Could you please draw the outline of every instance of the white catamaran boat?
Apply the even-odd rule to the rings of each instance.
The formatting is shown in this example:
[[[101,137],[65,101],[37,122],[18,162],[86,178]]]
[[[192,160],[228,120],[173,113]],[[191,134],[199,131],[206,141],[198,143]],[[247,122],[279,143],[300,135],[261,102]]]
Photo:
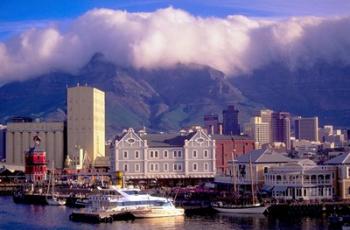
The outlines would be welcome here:
[[[55,184],[54,171],[54,167],[53,165],[51,176],[49,181],[47,194],[45,198],[48,205],[57,206],[62,206],[66,204],[66,199],[62,198],[60,198],[57,194],[56,195],[54,190],[55,188]],[[50,183],[51,185],[51,193],[50,190]]]
[[[160,197],[152,196],[148,194],[141,194],[139,189],[129,188],[118,188],[115,186],[111,186],[110,188],[106,189],[99,188],[97,193],[89,196],[89,201],[90,199],[91,203],[87,210],[94,211],[117,212],[126,212],[130,213],[137,218],[149,218],[159,217],[184,216],[184,209],[180,208],[176,208],[171,200],[166,198]]]
[[[246,214],[262,214],[266,211],[268,207],[256,202],[255,196],[254,185],[252,177],[253,173],[252,168],[251,159],[250,157],[249,163],[250,169],[251,189],[252,199],[252,203],[250,204],[235,205],[229,204],[225,204],[222,202],[217,202],[212,204],[212,206],[216,211],[225,213]],[[232,156],[233,176],[233,183],[234,193],[237,190],[235,180],[235,173],[236,171],[234,165],[234,159],[232,154]]]

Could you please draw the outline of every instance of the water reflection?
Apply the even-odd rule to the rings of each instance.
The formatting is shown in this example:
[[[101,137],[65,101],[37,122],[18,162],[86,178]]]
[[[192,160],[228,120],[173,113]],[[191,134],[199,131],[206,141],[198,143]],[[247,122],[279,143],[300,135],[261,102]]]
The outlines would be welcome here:
[[[283,219],[278,219],[261,215],[251,215],[247,214],[243,215],[233,214],[214,213],[209,213],[205,215],[193,215],[182,217],[172,217],[145,219],[137,219],[130,221],[116,221],[112,223],[91,224],[69,221],[69,216],[73,209],[66,207],[45,206],[31,205],[24,205],[14,204],[11,197],[0,197],[0,229],[24,229],[28,230],[47,229],[57,229],[96,230],[137,230],[160,229],[199,230],[221,230],[230,229],[241,230],[245,229],[249,230],[272,229],[300,229],[305,230],[324,229],[328,229],[327,217],[319,218],[301,218],[287,217]]]
[[[135,227],[140,226],[140,227],[145,226],[149,227],[151,229],[183,229],[184,227],[185,217],[183,216],[179,216],[175,217],[170,217],[156,218],[140,219],[136,219],[133,223]]]

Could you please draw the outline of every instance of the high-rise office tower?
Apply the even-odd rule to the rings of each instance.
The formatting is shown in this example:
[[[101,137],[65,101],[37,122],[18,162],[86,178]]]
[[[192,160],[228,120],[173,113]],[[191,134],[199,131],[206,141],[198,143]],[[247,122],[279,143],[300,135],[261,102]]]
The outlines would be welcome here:
[[[232,105],[231,105],[225,110],[223,110],[223,133],[226,135],[240,135],[240,127],[238,121],[238,115],[239,111],[235,109],[236,108]]]
[[[266,122],[262,122],[262,118],[260,117],[252,117],[250,121],[247,126],[246,125],[247,130],[246,134],[254,139],[256,146],[256,148],[261,148],[263,145],[271,143],[270,142],[270,124]]]
[[[264,109],[266,110],[261,110],[260,112],[261,122],[268,123],[269,125],[269,132],[270,138],[269,136],[270,143],[273,142],[272,129],[272,115],[273,111],[272,110]]]
[[[285,143],[287,149],[290,149],[290,114],[286,112],[275,112],[271,110],[261,110],[260,113],[261,118],[262,122],[265,122],[270,124],[270,142],[281,142]]]
[[[272,138],[273,142],[281,142],[285,143],[287,149],[290,149],[290,114],[287,112],[274,112],[272,113],[271,122]]]
[[[318,117],[315,117],[305,118],[298,116],[295,120],[295,135],[296,139],[302,139],[312,141],[319,141],[318,132],[319,125],[318,124]]]
[[[84,86],[76,86],[78,87],[68,88],[67,97],[67,137],[68,141],[67,149],[71,162],[71,166],[77,168],[87,166],[86,163],[93,164],[96,158],[105,156],[105,93],[95,88]]]

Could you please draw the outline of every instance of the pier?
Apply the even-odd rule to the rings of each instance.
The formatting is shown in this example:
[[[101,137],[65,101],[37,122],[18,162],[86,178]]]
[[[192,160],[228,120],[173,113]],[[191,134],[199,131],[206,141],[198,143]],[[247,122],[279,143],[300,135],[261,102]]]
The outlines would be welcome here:
[[[135,219],[133,213],[140,211],[144,212],[145,210],[146,209],[142,209],[138,210],[134,210],[130,211],[131,210],[115,211],[99,211],[83,210],[73,211],[71,215],[69,216],[70,220],[74,221],[85,222],[96,223],[107,222],[111,222],[115,220],[130,220]]]
[[[19,189],[22,185],[18,183],[0,183],[0,195],[10,195],[15,191]]]
[[[320,202],[316,203],[293,203],[287,204],[289,203],[279,204],[273,204],[268,208],[267,213],[269,215],[275,217],[306,216],[315,217],[323,215],[327,215],[328,216],[333,214],[342,215],[350,214],[350,203],[344,202]]]

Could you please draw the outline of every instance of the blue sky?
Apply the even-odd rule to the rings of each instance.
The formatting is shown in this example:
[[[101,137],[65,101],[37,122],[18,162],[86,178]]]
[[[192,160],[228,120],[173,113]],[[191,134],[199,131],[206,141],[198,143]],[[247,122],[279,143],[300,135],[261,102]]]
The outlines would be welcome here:
[[[63,23],[68,22],[89,10],[96,8],[107,8],[125,10],[131,12],[147,12],[171,6],[175,8],[183,9],[196,16],[208,17],[223,17],[237,14],[254,17],[283,18],[293,16],[304,16],[308,15],[317,16],[341,16],[350,14],[350,1],[346,0],[242,0],[235,1],[221,0],[143,0],[145,1],[125,0],[0,0],[0,39],[3,40],[15,34],[32,27],[43,27],[50,23],[55,22]]]

